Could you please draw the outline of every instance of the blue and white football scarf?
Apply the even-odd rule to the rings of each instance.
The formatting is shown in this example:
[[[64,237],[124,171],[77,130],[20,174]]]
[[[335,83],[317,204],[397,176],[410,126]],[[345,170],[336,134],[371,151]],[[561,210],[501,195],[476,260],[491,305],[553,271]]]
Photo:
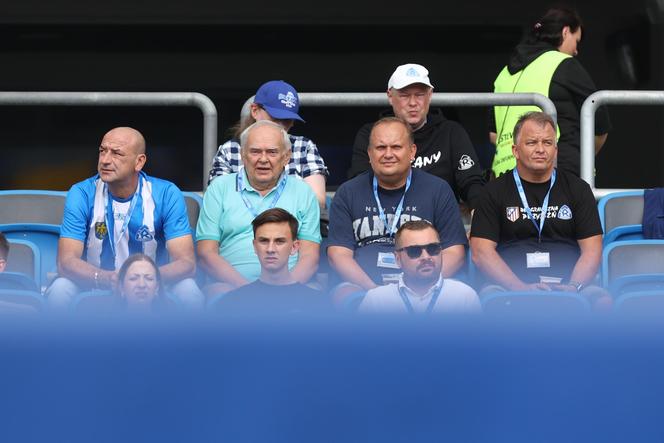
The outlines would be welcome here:
[[[107,185],[99,178],[95,181],[96,190],[92,217],[90,222],[87,239],[87,252],[86,259],[89,264],[106,269],[119,269],[128,256],[134,253],[141,252],[156,260],[157,243],[155,236],[154,217],[155,203],[152,197],[152,185],[147,179],[144,173],[140,173],[138,188],[131,200],[128,212],[124,218],[124,222],[120,230],[116,230],[114,225],[116,218],[113,212],[112,197],[110,200]],[[140,220],[140,227],[130,226],[132,218]],[[117,231],[119,235],[115,239]]]

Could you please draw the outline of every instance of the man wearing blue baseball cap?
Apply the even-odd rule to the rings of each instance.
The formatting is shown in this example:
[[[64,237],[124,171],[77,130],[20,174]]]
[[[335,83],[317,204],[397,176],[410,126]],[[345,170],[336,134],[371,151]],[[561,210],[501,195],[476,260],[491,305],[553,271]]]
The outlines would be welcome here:
[[[281,80],[273,80],[265,83],[258,89],[246,115],[232,128],[232,138],[220,146],[214,159],[209,175],[208,184],[217,176],[237,173],[242,165],[240,150],[239,135],[248,127],[257,121],[268,120],[280,124],[288,133],[296,121],[305,122],[299,114],[299,95],[292,85]],[[313,190],[321,207],[325,207],[325,184],[328,173],[327,168],[314,142],[307,138],[302,136],[289,135],[292,148],[290,160],[286,167],[287,173],[291,175],[296,175],[303,179]]]

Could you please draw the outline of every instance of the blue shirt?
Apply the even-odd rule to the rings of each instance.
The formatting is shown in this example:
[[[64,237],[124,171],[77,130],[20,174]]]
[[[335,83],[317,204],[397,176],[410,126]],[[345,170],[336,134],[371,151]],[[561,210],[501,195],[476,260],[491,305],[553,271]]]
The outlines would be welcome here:
[[[141,172],[140,177],[148,184],[137,197],[136,203],[127,227],[127,233],[121,238],[117,239],[118,244],[115,249],[128,251],[128,255],[143,252],[150,256],[160,265],[168,262],[168,254],[164,243],[171,239],[191,234],[184,197],[176,185],[168,181],[148,176]],[[91,231],[101,242],[100,266],[104,269],[113,270],[118,268],[117,263],[122,263],[127,257],[116,257],[110,244],[109,231],[113,227],[106,226],[107,217],[102,214],[95,214],[95,196],[100,186],[102,186],[98,174],[72,186],[67,194],[60,234],[61,238],[70,238],[83,242],[85,246],[83,256],[88,256],[89,236]],[[146,230],[144,207],[154,207],[150,217],[153,221],[154,229]],[[153,254],[143,248],[151,240],[156,241],[156,250]],[[117,199],[108,191],[108,196],[113,202],[124,203],[132,200],[133,195],[126,199]],[[96,218],[95,226],[90,226]],[[106,204],[100,205],[106,210]],[[150,198],[149,203],[143,200]],[[113,221],[117,220],[114,213]]]
[[[200,211],[196,233],[196,240],[213,240],[219,242],[219,254],[249,281],[256,280],[260,274],[260,264],[253,248],[253,231],[251,223],[254,217],[242,198],[241,190],[258,215],[269,208],[274,199],[276,187],[263,196],[251,187],[245,171],[241,170],[244,178],[242,190],[237,189],[237,173],[221,176],[212,181],[203,197],[203,205]],[[286,175],[286,183],[282,193],[275,206],[289,211],[299,222],[298,239],[321,243],[320,228],[320,212],[319,205],[313,192],[308,184],[293,175]],[[289,269],[297,263],[297,256],[290,256]]]

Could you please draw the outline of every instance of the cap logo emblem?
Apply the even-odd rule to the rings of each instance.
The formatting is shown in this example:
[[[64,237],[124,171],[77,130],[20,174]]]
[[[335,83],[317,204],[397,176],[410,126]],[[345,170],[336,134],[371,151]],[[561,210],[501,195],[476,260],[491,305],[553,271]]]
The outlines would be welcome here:
[[[293,108],[297,106],[297,99],[294,94],[290,91],[286,94],[278,94],[278,98],[280,102],[288,108]]]
[[[419,77],[420,75],[418,71],[414,68],[413,69],[412,67],[408,69],[406,73],[406,76],[413,77]]]

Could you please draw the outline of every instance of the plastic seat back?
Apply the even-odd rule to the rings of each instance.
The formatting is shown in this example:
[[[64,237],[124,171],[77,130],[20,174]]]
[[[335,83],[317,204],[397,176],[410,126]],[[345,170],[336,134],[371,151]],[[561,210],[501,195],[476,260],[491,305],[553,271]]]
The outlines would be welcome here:
[[[16,272],[26,275],[36,282],[39,280],[41,273],[41,258],[39,248],[31,241],[16,239],[8,239],[10,246],[6,269],[7,272]]]
[[[0,275],[0,289],[7,290],[25,290],[40,293],[40,289],[34,279],[23,273],[11,272],[2,272]]]
[[[11,224],[9,225],[0,225],[0,229],[10,241],[19,240],[28,241],[36,245],[39,250],[40,264],[40,274],[39,278],[34,278],[40,287],[46,287],[50,278],[57,270],[56,263],[57,251],[60,229],[60,225],[38,224]]]
[[[184,197],[189,221],[191,227],[194,240],[195,240],[195,233],[200,210],[202,206],[203,200],[201,196],[194,192],[183,192]]]
[[[603,287],[608,289],[616,279],[630,275],[659,274],[664,274],[664,240],[632,240],[609,243],[603,251],[601,270]]]
[[[656,319],[664,322],[664,290],[654,290],[627,292],[619,296],[616,300],[614,306],[614,311],[622,315],[635,316]]]
[[[20,190],[12,190],[10,191],[0,191],[0,224],[35,223],[40,223],[56,225],[61,224],[62,220],[66,195],[65,191]]]
[[[39,292],[30,290],[10,289],[0,289],[0,314],[29,313],[43,312],[46,305],[44,297]]]
[[[602,226],[605,236],[605,245],[620,238],[628,238],[623,235],[628,233],[633,238],[640,233],[642,224],[644,205],[644,190],[637,191],[628,191],[611,193],[601,198],[598,203],[598,209]],[[625,233],[612,231],[622,228],[627,226],[631,226]]]

